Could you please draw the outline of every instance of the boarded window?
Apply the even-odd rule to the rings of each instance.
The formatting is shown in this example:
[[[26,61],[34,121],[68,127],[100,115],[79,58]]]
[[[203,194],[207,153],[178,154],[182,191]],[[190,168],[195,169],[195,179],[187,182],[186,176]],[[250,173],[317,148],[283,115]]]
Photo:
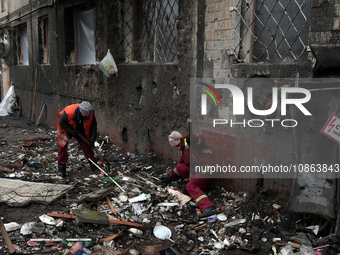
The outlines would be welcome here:
[[[28,45],[27,26],[25,25],[21,25],[17,27],[16,28],[17,35],[16,38],[16,64],[19,65],[27,65],[29,64],[28,53]]]
[[[39,63],[42,64],[48,64],[50,63],[49,38],[49,21],[47,16],[43,16],[45,17],[40,17],[38,21],[39,27],[38,26],[39,40]]]
[[[65,39],[66,49],[66,60],[67,64],[95,64],[95,8],[87,9],[73,9],[75,8],[65,10],[65,31],[66,35]]]
[[[178,9],[178,0],[145,0],[141,1],[131,0],[125,0],[123,9],[124,17],[123,24],[125,56],[126,62],[138,61],[139,62],[151,62],[155,63],[176,62],[178,61],[177,55],[178,39],[177,23]]]
[[[298,61],[306,50],[308,43],[309,24],[311,12],[311,1],[301,0],[282,0],[278,1],[266,0],[238,0],[236,6],[233,10],[237,12],[236,19],[236,38],[237,42],[235,50],[235,55],[240,62],[277,62],[281,61],[288,62]]]

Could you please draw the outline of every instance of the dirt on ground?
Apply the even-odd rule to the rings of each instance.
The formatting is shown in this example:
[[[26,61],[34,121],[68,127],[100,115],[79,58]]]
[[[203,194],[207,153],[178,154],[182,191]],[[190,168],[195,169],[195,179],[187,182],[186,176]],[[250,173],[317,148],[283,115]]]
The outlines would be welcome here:
[[[111,143],[107,137],[98,137],[96,147],[105,158],[97,154],[97,163],[105,173],[94,175],[76,140],[72,139],[69,144],[69,158],[66,178],[56,176],[58,143],[56,137],[56,129],[41,125],[36,126],[27,119],[13,116],[0,117],[0,174],[3,179],[40,183],[67,184],[73,188],[50,203],[29,203],[22,206],[11,206],[7,203],[0,201],[0,214],[5,224],[17,223],[19,227],[7,231],[18,254],[100,254],[289,254],[338,254],[340,250],[335,236],[331,234],[329,228],[320,233],[309,227],[314,224],[310,219],[314,217],[285,213],[290,194],[278,194],[269,190],[260,190],[256,193],[230,192],[217,185],[213,185],[204,191],[219,210],[217,214],[204,218],[199,217],[199,211],[195,203],[182,193],[183,180],[171,182],[167,188],[162,185],[161,178],[165,176],[165,172],[175,166],[176,162],[169,161],[152,152],[145,155],[137,155],[122,150]],[[154,231],[158,225],[167,227],[162,234],[170,228],[171,234],[169,239],[156,237]],[[32,222],[37,225],[43,224],[42,229],[35,231],[32,226],[29,233],[22,233],[22,226]],[[9,254],[3,235],[0,241],[0,254]],[[50,225],[39,218],[44,214],[55,220]],[[92,218],[82,217],[84,213],[93,213]],[[82,251],[76,253],[78,238]],[[104,215],[105,219],[97,219]],[[133,202],[137,197],[139,201]]]

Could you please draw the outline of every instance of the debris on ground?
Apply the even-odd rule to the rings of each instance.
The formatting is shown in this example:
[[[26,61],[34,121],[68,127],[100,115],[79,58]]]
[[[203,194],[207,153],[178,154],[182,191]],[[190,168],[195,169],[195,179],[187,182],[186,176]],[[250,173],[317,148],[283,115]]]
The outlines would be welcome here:
[[[93,175],[90,167],[76,141],[71,140],[69,147],[69,161],[67,167],[67,175],[64,179],[57,176],[57,151],[58,147],[55,130],[44,126],[30,126],[21,119],[11,116],[0,118],[0,172],[2,176],[0,183],[22,183],[19,187],[11,185],[11,192],[1,192],[0,198],[0,215],[15,250],[21,254],[188,254],[272,254],[276,255],[301,254],[340,254],[338,238],[332,234],[330,229],[322,228],[318,222],[313,222],[314,217],[286,213],[285,209],[290,196],[286,194],[278,194],[264,189],[257,193],[229,192],[216,184],[205,191],[219,210],[217,214],[204,218],[199,218],[199,209],[189,195],[181,193],[182,180],[170,184],[172,185],[164,188],[160,180],[177,162],[167,161],[157,154],[137,155],[122,150],[114,145],[105,137],[98,137],[97,148],[110,163],[110,172],[106,172],[105,163],[98,157],[98,165],[106,174]],[[8,254],[3,232],[0,241],[0,254]],[[52,187],[62,188],[56,198]],[[8,200],[1,200],[5,195]],[[31,191],[22,191],[27,188]]]

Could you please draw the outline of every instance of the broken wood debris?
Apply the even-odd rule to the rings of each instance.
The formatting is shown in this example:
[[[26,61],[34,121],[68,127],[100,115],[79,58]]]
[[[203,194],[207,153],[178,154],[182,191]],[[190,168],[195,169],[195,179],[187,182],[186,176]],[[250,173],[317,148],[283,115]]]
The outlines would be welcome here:
[[[104,242],[108,242],[114,239],[118,236],[124,231],[122,229],[121,231],[117,232],[119,233],[113,234],[105,238],[99,240],[96,244],[100,244]]]
[[[122,221],[116,220],[108,220],[110,224],[111,223],[112,223],[120,225],[124,225],[140,227],[141,225],[137,223],[131,222]],[[75,215],[59,214],[51,213],[47,213],[48,216],[55,217],[59,217],[71,219],[76,219],[76,216]]]
[[[117,213],[114,208],[109,197],[107,196],[106,195],[106,199],[112,211],[116,216],[117,214]]]
[[[233,193],[216,186],[206,191],[207,195],[225,216],[221,217],[199,219],[196,204],[192,200],[184,202],[176,194],[184,182],[179,181],[172,183],[170,189],[161,188],[161,176],[168,169],[173,168],[173,162],[167,163],[160,162],[156,154],[138,155],[125,152],[109,143],[108,138],[102,138],[100,149],[108,160],[115,163],[111,172],[106,172],[122,189],[112,183],[112,179],[99,176],[92,177],[88,163],[76,143],[70,142],[69,147],[71,152],[67,168],[67,176],[64,180],[56,177],[57,160],[55,130],[44,132],[32,126],[32,135],[25,135],[30,129],[19,131],[25,138],[13,142],[7,138],[14,125],[3,126],[7,142],[1,145],[2,151],[0,155],[3,167],[13,168],[12,175],[4,171],[7,182],[14,178],[38,184],[42,183],[67,184],[73,187],[58,199],[49,203],[49,211],[59,216],[46,214],[57,219],[55,226],[40,222],[43,226],[39,231],[24,235],[20,234],[19,229],[9,232],[15,250],[24,253],[64,253],[73,247],[79,247],[78,241],[84,250],[91,245],[92,253],[107,249],[111,252],[137,254],[137,250],[144,255],[146,249],[157,252],[175,252],[167,249],[174,247],[184,254],[215,254],[224,253],[233,254],[233,251],[242,251],[256,254],[256,250],[266,254],[271,254],[273,245],[278,253],[288,251],[295,253],[312,250],[328,254],[327,252],[340,253],[334,244],[338,242],[337,237],[325,234],[325,228],[316,228],[305,219],[284,213],[285,204],[270,192],[254,193],[251,197],[245,192]],[[109,224],[100,224],[96,221],[77,223],[77,215],[75,211],[92,210],[106,216],[105,221]],[[171,229],[173,239],[176,245],[167,240],[161,241],[152,235],[153,227],[163,225]],[[29,147],[20,146],[27,139],[37,145]],[[299,232],[303,232],[311,243],[306,245]],[[0,238],[0,253],[5,250],[4,240]],[[147,199],[135,203],[133,199],[141,195]],[[128,231],[133,228],[143,231],[141,235]],[[133,182],[124,181],[122,177],[133,178],[138,180]],[[40,169],[35,169],[31,162],[36,162]],[[5,218],[6,222],[12,216],[8,213]],[[27,222],[32,222],[38,218],[31,219],[27,218]],[[50,191],[47,184],[45,192]],[[10,165],[15,162],[21,163],[16,165]],[[47,193],[37,194],[42,197]],[[31,209],[25,207],[25,211]],[[22,219],[26,216],[21,214]],[[108,189],[113,190],[111,194]],[[35,239],[38,243],[33,243]]]

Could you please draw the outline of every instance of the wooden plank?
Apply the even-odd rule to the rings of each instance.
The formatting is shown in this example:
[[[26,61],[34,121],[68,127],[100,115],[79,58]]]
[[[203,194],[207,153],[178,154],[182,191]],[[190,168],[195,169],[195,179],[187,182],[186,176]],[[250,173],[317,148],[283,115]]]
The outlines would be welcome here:
[[[0,231],[3,238],[4,239],[8,249],[10,253],[10,254],[14,254],[15,252],[15,250],[12,243],[10,238],[6,230],[2,220],[0,216]]]
[[[99,244],[103,243],[104,242],[108,242],[114,239],[124,231],[122,230],[121,229],[118,233],[114,234],[111,235],[98,241],[96,244],[96,245]]]
[[[5,64],[6,75],[7,91],[8,91],[11,85],[10,78],[10,74],[9,63],[6,59]]]
[[[249,52],[247,57],[248,59],[248,63],[251,63],[253,60],[253,54],[254,40],[255,24],[256,20],[255,12],[256,4],[256,0],[254,0],[251,2],[250,13],[250,24],[249,31],[250,33],[248,42],[248,46]]]
[[[77,64],[77,39],[78,41],[77,34],[77,14],[75,9],[73,12],[74,32],[74,57],[73,64]]]
[[[33,100],[34,84],[34,68],[32,68],[31,83],[31,103],[30,101],[31,105],[30,114],[30,119],[32,119],[32,114]]]
[[[106,188],[108,189],[97,189],[90,193],[81,195],[78,199],[78,202],[89,201],[94,202],[102,199],[112,192],[112,189],[110,188]]]
[[[110,223],[114,223],[120,225],[125,225],[138,227],[142,226],[138,223],[130,222],[115,220],[109,220]],[[76,216],[74,215],[63,214],[47,213],[48,216],[54,217],[67,218],[76,219]]]
[[[19,116],[23,115],[22,114],[22,101],[24,88],[26,79],[26,74],[24,80],[22,83],[20,94],[19,103]]]
[[[19,64],[23,65],[23,60],[24,62],[23,58],[23,54],[24,56],[23,51],[23,30],[22,32],[23,28],[21,26],[20,30],[19,34],[20,32],[20,62]]]
[[[0,171],[5,172],[12,173],[14,172],[10,169],[5,167],[0,166]]]
[[[112,211],[116,216],[117,214],[117,213],[114,208],[109,197],[107,196],[106,195],[106,199]]]
[[[45,18],[44,21],[45,25],[44,23],[45,27],[45,34],[46,42],[45,40],[46,46],[46,64],[50,64],[49,53],[49,40],[48,33],[49,27],[48,29],[49,22],[48,18]]]
[[[106,213],[97,211],[87,210],[75,210],[76,218],[77,223],[88,223],[97,224],[108,225],[109,223]]]

